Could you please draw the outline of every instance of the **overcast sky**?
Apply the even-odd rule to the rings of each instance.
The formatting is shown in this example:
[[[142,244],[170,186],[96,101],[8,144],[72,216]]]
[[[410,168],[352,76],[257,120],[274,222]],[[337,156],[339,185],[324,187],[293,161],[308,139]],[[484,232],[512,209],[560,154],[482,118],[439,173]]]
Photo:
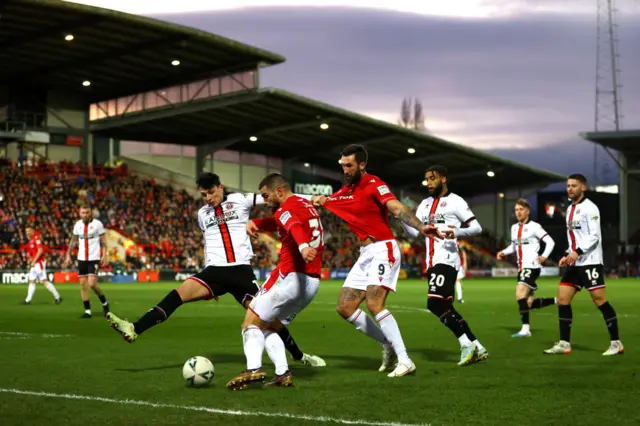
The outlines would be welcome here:
[[[207,30],[279,53],[288,58],[286,63],[264,71],[262,85],[281,88],[395,123],[403,96],[416,96],[424,102],[428,129],[438,136],[476,148],[490,150],[521,162],[563,173],[578,171],[593,176],[593,146],[579,139],[576,133],[594,129],[596,35],[596,2],[591,0],[508,0],[392,1],[372,0],[332,1],[328,0],[294,1],[226,0],[223,5],[194,0],[143,2],[105,0],[82,2],[147,15]],[[626,128],[640,127],[640,0],[618,0],[623,110],[626,116],[623,123]],[[617,180],[613,163],[601,152],[600,180]]]

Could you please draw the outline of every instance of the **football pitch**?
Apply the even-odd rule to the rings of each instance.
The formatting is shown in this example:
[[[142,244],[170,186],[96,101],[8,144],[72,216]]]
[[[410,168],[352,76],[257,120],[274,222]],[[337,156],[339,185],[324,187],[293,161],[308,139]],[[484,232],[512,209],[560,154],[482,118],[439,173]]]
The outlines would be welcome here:
[[[551,356],[541,353],[558,339],[557,308],[553,306],[531,312],[532,338],[515,340],[510,337],[520,326],[512,279],[466,279],[464,289],[465,303],[458,307],[490,354],[488,361],[467,367],[458,367],[459,345],[454,337],[425,307],[425,281],[400,281],[398,294],[389,296],[388,306],[400,325],[406,345],[418,369],[414,376],[391,378],[377,371],[381,360],[381,348],[338,317],[334,309],[341,282],[323,282],[316,301],[289,327],[303,352],[316,354],[327,360],[328,367],[315,369],[291,362],[296,384],[293,388],[253,389],[231,393],[224,384],[245,367],[240,328],[244,312],[229,295],[216,302],[200,302],[181,306],[168,321],[148,331],[132,344],[126,343],[98,313],[100,305],[92,294],[93,319],[81,321],[82,308],[77,285],[57,286],[65,300],[58,307],[41,284],[30,306],[19,305],[26,295],[27,286],[0,286],[0,420],[1,425],[144,425],[175,424],[204,425],[218,424],[247,426],[345,424],[402,426],[425,425],[494,425],[639,424],[640,413],[636,405],[640,390],[638,372],[640,280],[608,280],[608,296],[618,315],[626,355],[608,358],[601,355],[610,342],[602,316],[584,291],[575,300],[571,356]],[[134,320],[160,301],[175,283],[123,285],[109,284],[103,286],[115,314]],[[185,361],[196,354],[210,358],[215,367],[215,377],[210,387],[195,389],[187,387],[180,372]],[[540,280],[539,296],[555,296],[557,279]],[[274,367],[265,355],[264,366],[271,377]]]

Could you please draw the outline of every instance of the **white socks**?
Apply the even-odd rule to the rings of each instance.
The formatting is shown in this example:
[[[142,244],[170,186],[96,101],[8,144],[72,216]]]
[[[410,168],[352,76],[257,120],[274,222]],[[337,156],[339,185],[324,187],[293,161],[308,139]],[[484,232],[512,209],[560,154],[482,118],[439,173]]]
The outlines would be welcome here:
[[[244,350],[247,361],[247,370],[254,370],[262,368],[262,357],[265,347],[265,337],[262,331],[257,327],[253,325],[249,325],[242,333],[244,346]]]
[[[462,300],[463,298],[462,283],[460,281],[456,281],[455,287],[456,295],[457,293],[457,298],[458,300]]]
[[[371,338],[375,340],[379,343],[384,346],[388,346],[389,344],[383,332],[373,320],[365,313],[361,309],[357,309],[352,316],[347,319],[347,321],[353,324],[356,328],[359,331]]]
[[[530,325],[528,324],[523,324],[521,329],[519,333],[522,334],[530,333]]]
[[[288,365],[285,346],[283,341],[277,333],[270,331],[264,331],[263,333],[265,337],[265,347],[269,357],[275,366],[275,371],[276,375],[281,375],[288,371]]]
[[[407,351],[400,332],[398,324],[392,314],[386,309],[376,315],[376,321],[380,324],[380,328],[387,340],[394,350],[398,358],[398,362],[404,364],[410,364],[411,362],[408,356]]]
[[[36,289],[36,284],[34,283],[29,283],[28,288],[28,294],[26,299],[25,302],[31,302],[32,299]]]
[[[468,338],[466,334],[461,335],[458,339],[462,348],[464,346],[468,346],[472,345],[472,343],[470,339]]]
[[[55,299],[59,299],[60,297],[60,296],[55,287],[51,282],[46,282],[44,285],[48,291],[49,291],[54,295]]]

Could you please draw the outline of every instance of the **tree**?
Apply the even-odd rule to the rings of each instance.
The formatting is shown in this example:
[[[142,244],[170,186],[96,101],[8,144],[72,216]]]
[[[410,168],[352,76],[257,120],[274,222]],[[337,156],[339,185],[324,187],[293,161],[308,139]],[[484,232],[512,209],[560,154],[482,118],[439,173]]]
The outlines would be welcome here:
[[[401,105],[400,119],[397,121],[400,126],[418,131],[427,132],[422,104],[419,99],[408,98],[404,98]]]

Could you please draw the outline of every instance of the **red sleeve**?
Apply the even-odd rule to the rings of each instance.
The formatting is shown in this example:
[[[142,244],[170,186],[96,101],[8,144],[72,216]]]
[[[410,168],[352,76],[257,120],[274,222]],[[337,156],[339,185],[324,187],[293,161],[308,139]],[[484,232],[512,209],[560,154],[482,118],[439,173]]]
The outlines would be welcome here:
[[[309,243],[309,239],[307,233],[304,228],[300,222],[294,222],[289,228],[289,233],[292,235],[298,246],[302,244]]]
[[[391,191],[387,184],[380,180],[378,180],[374,183],[369,184],[367,189],[370,194],[376,201],[382,205],[384,205],[388,202],[396,199],[395,195]]]
[[[297,217],[292,214],[289,210],[278,210],[274,216],[279,223],[287,232],[291,232],[291,229],[294,224],[301,224]]]
[[[255,223],[259,230],[263,231],[274,232],[277,230],[277,225],[276,221],[274,217],[268,217],[270,218],[257,219],[253,219],[254,224]]]

